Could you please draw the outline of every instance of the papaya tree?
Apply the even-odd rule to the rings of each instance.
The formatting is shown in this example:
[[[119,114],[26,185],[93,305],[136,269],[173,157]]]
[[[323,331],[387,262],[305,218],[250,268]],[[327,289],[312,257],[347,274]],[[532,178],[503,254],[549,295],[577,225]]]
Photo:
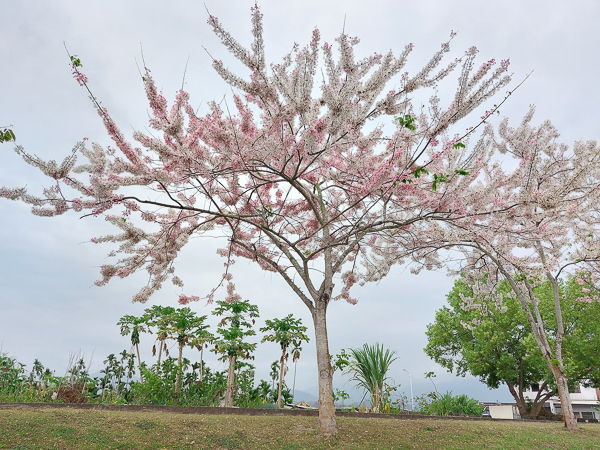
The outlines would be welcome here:
[[[137,317],[130,315],[125,315],[119,320],[117,324],[120,328],[121,335],[126,336],[131,334],[131,339],[132,347],[135,347],[138,361],[138,367],[140,370],[140,379],[142,383],[145,383],[141,369],[141,359],[139,350],[140,338],[140,333],[147,332],[148,330],[147,322],[145,317]]]
[[[204,374],[204,368],[203,353],[205,348],[208,348],[208,344],[215,342],[215,336],[206,329],[202,328],[197,330],[188,340],[188,344],[192,347],[196,349],[200,352],[200,368],[199,381],[202,382]]]
[[[295,392],[296,373],[297,371],[297,363],[300,357],[302,351],[301,342],[295,342],[291,350],[292,356],[292,360],[294,364],[294,374],[292,392],[292,403],[294,398]]]
[[[246,342],[247,338],[256,334],[252,327],[255,323],[255,318],[259,317],[258,307],[252,304],[247,300],[238,300],[233,302],[217,301],[217,307],[212,313],[217,316],[223,316],[218,326],[217,331],[218,336],[214,342],[215,346],[212,350],[214,353],[222,355],[219,359],[228,362],[228,371],[227,386],[224,407],[232,407],[235,388],[236,387],[235,378],[236,361],[240,360],[255,359],[251,354],[255,349],[257,344]]]
[[[286,366],[286,362],[289,356],[288,350],[293,344],[297,349],[303,341],[309,342],[309,338],[306,334],[307,327],[303,326],[301,319],[295,319],[291,314],[282,319],[265,320],[265,327],[260,328],[260,331],[266,333],[263,337],[261,342],[274,342],[279,344],[281,348],[279,379],[277,402],[279,408],[283,408],[282,395],[283,379],[287,371]]]
[[[146,309],[144,313],[145,320],[149,327],[156,327],[156,339],[159,345],[157,365],[156,372],[160,371],[162,354],[163,350],[168,352],[166,341],[169,337],[169,329],[173,320],[172,317],[175,313],[175,308],[170,306],[164,307],[159,305],[155,305],[150,308]],[[156,353],[156,343],[153,347],[153,357]]]
[[[175,386],[175,394],[174,403],[178,403],[181,384],[183,348],[190,343],[190,340],[209,327],[203,323],[207,319],[207,315],[198,317],[190,308],[185,307],[176,309],[174,314],[169,316],[171,319],[171,325],[170,330],[178,345],[178,349],[177,372]]]

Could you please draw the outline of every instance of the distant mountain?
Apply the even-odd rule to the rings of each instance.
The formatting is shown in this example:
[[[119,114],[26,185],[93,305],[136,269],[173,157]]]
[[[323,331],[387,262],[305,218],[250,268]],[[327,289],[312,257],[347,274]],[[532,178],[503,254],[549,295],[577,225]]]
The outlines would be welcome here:
[[[316,385],[305,389],[301,391],[297,390],[295,392],[294,402],[305,401],[313,406],[318,406],[318,385]],[[342,403],[341,401],[335,402],[336,406],[350,406],[353,402],[357,407],[363,397],[363,393],[351,388],[347,386],[343,386],[339,389],[346,391],[351,397]],[[307,398],[311,398],[313,400],[306,400],[300,397],[300,392],[302,392],[302,397],[307,396]],[[362,401],[368,401],[368,398],[366,398]]]
[[[298,390],[296,390],[294,394],[294,403],[299,403],[297,402],[303,401],[308,403],[312,406],[318,404],[318,397],[309,392]]]

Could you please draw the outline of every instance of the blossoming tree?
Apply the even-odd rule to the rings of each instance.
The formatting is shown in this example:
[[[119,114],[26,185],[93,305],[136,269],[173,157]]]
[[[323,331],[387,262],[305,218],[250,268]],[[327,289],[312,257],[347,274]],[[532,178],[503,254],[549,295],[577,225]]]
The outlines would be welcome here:
[[[478,171],[491,159],[487,149],[477,145],[467,152],[465,145],[470,128],[455,135],[452,127],[508,83],[507,62],[488,61],[475,68],[475,47],[440,69],[443,57],[450,49],[448,41],[415,76],[402,71],[413,45],[409,43],[399,55],[375,53],[359,60],[353,51],[359,40],[342,33],[336,40],[338,52],[315,31],[307,47],[295,46],[280,64],[266,64],[261,14],[256,6],[252,10],[252,44],[246,49],[211,15],[208,22],[225,47],[249,69],[248,77],[231,72],[217,59],[212,66],[235,91],[232,105],[211,103],[207,115],[197,116],[185,91],[178,91],[170,109],[147,68],[143,80],[152,115],[149,126],[160,134],[133,133],[136,148],[119,129],[105,108],[89,93],[116,148],[80,142],[62,164],[37,158],[17,145],[16,152],[56,182],[40,197],[29,195],[25,189],[1,188],[0,196],[30,203],[34,214],[51,217],[71,210],[93,217],[103,217],[117,228],[117,233],[92,239],[95,243],[108,242],[119,246],[109,255],[123,257],[102,267],[98,286],[145,268],[151,279],[133,298],[144,303],[167,279],[182,287],[184,282],[176,276],[173,261],[192,237],[208,234],[217,229],[226,235],[220,254],[225,258],[225,272],[219,286],[226,284],[228,302],[239,300],[230,269],[236,257],[251,260],[264,270],[278,273],[312,313],[318,362],[320,430],[327,435],[337,432],[334,409],[326,320],[327,307],[334,298],[356,303],[349,291],[354,284],[378,280],[413,251],[415,237],[436,220],[451,221],[462,199],[458,193],[473,180],[467,174]],[[416,90],[434,87],[456,69],[459,73],[456,94],[445,105],[434,92],[427,108],[412,100]],[[71,56],[74,78],[90,91],[79,58]],[[182,294],[178,302],[185,304],[201,297]],[[89,160],[86,164],[75,166],[78,152]],[[425,255],[422,263],[429,268],[438,261]],[[212,301],[215,289],[206,296]],[[479,119],[467,125],[479,126]],[[335,291],[334,277],[340,285]]]
[[[577,141],[572,148],[556,142],[559,132],[547,121],[537,127],[530,125],[535,109],[531,108],[518,128],[510,128],[506,119],[500,124],[497,136],[491,126],[487,126],[479,144],[491,152],[510,153],[518,165],[513,169],[508,169],[499,163],[488,165],[462,194],[465,205],[454,213],[464,215],[463,219],[447,222],[448,226],[432,226],[428,235],[422,234],[431,246],[427,249],[424,242],[417,243],[418,252],[428,252],[449,247],[461,249],[467,258],[459,270],[467,273],[467,279],[473,286],[473,297],[462,296],[464,310],[477,309],[486,317],[490,308],[504,309],[502,295],[494,292],[500,280],[506,280],[514,296],[525,312],[537,344],[556,381],[566,428],[576,430],[577,426],[570,400],[563,353],[564,326],[558,278],[574,268],[582,287],[580,301],[600,301],[597,289],[600,258],[600,221],[598,215],[600,200],[600,149],[595,141]],[[552,285],[556,332],[548,334],[534,289],[545,281]],[[467,327],[477,326],[479,321],[475,319]]]

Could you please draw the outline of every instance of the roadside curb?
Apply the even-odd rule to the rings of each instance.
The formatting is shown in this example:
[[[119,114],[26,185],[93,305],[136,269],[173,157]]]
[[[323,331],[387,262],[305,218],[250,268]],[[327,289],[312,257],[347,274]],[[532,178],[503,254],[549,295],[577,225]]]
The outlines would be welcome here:
[[[1,402],[0,409],[69,409],[128,412],[161,412],[175,414],[220,415],[276,416],[297,416],[318,417],[318,410],[286,409],[231,408],[219,407],[201,407],[165,405],[118,405],[96,404],[54,403],[7,403]],[[342,417],[374,419],[419,420],[454,420],[485,421],[503,421],[511,419],[494,419],[487,417],[465,416],[436,416],[413,414],[397,414],[349,412],[336,412],[336,417]],[[540,421],[521,419],[512,419],[513,421]]]

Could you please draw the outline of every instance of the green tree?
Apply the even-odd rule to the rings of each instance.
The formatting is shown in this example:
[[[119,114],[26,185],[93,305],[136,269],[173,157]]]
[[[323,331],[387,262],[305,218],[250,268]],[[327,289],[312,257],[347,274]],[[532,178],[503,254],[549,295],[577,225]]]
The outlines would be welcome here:
[[[267,332],[268,334],[264,335],[261,342],[274,342],[279,344],[281,348],[279,379],[277,402],[279,408],[283,408],[282,397],[283,379],[286,373],[286,362],[289,356],[289,351],[290,346],[294,345],[298,347],[302,341],[308,342],[309,338],[306,334],[307,327],[303,326],[301,319],[294,319],[292,313],[283,319],[265,320],[265,326],[260,329],[261,332]]]
[[[292,397],[292,402],[293,404],[295,393],[295,386],[297,367],[297,363],[300,357],[302,351],[301,342],[295,342],[291,350],[292,356],[292,360],[294,364],[294,376],[293,380]]]
[[[44,374],[45,368],[41,362],[37,359],[35,359],[32,368],[31,372],[29,376],[29,380],[31,383],[36,382],[41,382],[43,378]]]
[[[257,387],[256,386],[257,396],[261,401],[263,403],[267,403],[269,400],[269,393],[270,395],[272,389],[268,382],[269,381],[263,380],[261,379]]]
[[[218,306],[212,313],[218,316],[223,316],[218,326],[217,333],[220,337],[215,340],[215,348],[210,351],[223,355],[219,359],[223,361],[228,361],[229,365],[227,383],[227,388],[225,398],[225,407],[232,407],[235,387],[235,374],[236,360],[241,359],[255,359],[251,354],[255,349],[257,344],[245,342],[245,339],[256,334],[252,327],[255,322],[255,318],[259,317],[258,307],[252,304],[247,300],[241,300],[232,302],[217,301]]]
[[[391,364],[397,359],[395,350],[385,349],[383,344],[376,343],[375,345],[364,344],[362,348],[354,349],[350,349],[349,362],[345,369],[345,373],[352,375],[351,381],[354,381],[371,395],[371,402],[374,411],[379,412],[384,400],[384,391],[386,382],[389,378],[387,375]]]
[[[271,371],[269,375],[270,375],[271,379],[271,390],[274,391],[275,389],[275,381],[279,378],[280,368],[279,362],[276,360],[271,363]]]
[[[202,328],[197,330],[189,340],[188,343],[190,346],[196,348],[200,353],[199,380],[202,384],[203,379],[204,371],[203,350],[207,348],[209,343],[215,342],[215,336],[206,329]]]
[[[173,321],[172,317],[175,313],[175,307],[164,307],[159,305],[155,305],[150,308],[145,310],[144,316],[145,320],[149,327],[156,327],[156,332],[157,340],[159,344],[158,359],[156,369],[157,373],[161,367],[161,359],[163,351],[168,352],[165,341],[169,338],[169,333],[170,327]],[[156,353],[156,345],[153,346],[153,357]]]
[[[103,403],[108,392],[108,385],[113,395],[119,395],[121,387],[123,374],[124,374],[125,370],[120,362],[116,357],[115,354],[109,354],[106,360],[102,361],[105,366],[100,372],[105,374],[101,382],[102,396],[102,401]]]
[[[139,350],[140,334],[148,331],[147,321],[145,316],[137,317],[130,315],[125,315],[119,320],[117,324],[120,328],[121,335],[124,336],[131,334],[131,339],[132,347],[135,347],[138,361],[138,367],[140,370],[140,377],[142,384],[144,381],[141,369],[142,364]]]
[[[175,388],[175,396],[174,401],[177,405],[180,392],[181,384],[182,365],[183,349],[185,345],[189,345],[191,341],[201,334],[209,326],[204,324],[207,315],[198,317],[190,308],[185,307],[176,309],[175,313],[170,316],[172,320],[171,332],[177,341],[179,349],[177,367],[178,367]]]
[[[538,415],[545,402],[557,392],[554,379],[536,343],[525,313],[517,300],[511,297],[509,285],[501,284],[495,294],[501,294],[502,302],[495,305],[485,305],[477,309],[466,308],[463,299],[472,296],[471,287],[461,280],[456,280],[453,288],[447,296],[448,306],[436,311],[435,322],[427,327],[428,344],[424,351],[435,361],[451,372],[464,377],[468,373],[477,377],[490,388],[498,388],[502,383],[507,386],[516,403],[521,415]],[[600,304],[589,304],[577,300],[585,295],[574,278],[569,276],[566,281],[559,283],[565,328],[563,354],[570,384],[600,385],[600,357],[597,350],[600,346]],[[556,327],[552,286],[548,281],[535,290],[536,297],[540,299],[540,311],[546,328],[551,336]],[[531,402],[526,399],[523,392],[535,384],[539,386],[536,396]]]
[[[600,383],[600,303],[596,301],[586,302],[589,298],[585,288],[578,283],[578,276],[569,276],[559,283],[565,335],[563,342],[563,358],[570,387],[580,384],[598,388]],[[537,290],[536,294],[540,299],[542,315],[547,320],[549,329],[554,330],[557,326],[551,285],[549,281],[543,288]],[[594,290],[598,293],[598,289]]]

